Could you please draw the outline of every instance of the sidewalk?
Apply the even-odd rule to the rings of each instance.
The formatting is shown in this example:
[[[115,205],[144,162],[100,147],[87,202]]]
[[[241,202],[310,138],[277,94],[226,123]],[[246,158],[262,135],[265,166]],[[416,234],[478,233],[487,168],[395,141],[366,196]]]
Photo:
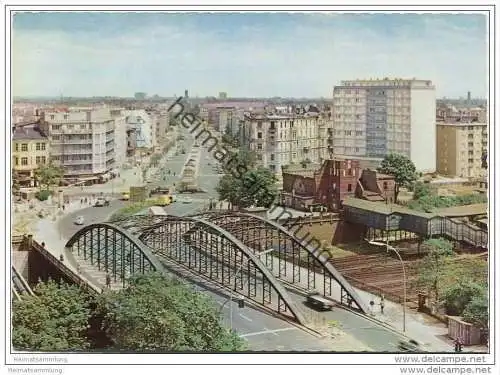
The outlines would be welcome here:
[[[454,342],[448,335],[448,329],[445,323],[427,314],[411,310],[407,307],[405,313],[406,317],[405,321],[406,335],[410,338],[415,340],[424,346],[427,350],[438,351],[454,352]],[[358,294],[366,301],[375,301],[371,312],[371,316],[380,321],[390,325],[402,333],[403,325],[403,305],[384,299],[384,310],[383,315],[380,308],[380,296],[355,288]],[[464,347],[464,352],[488,352],[487,346],[477,345]]]

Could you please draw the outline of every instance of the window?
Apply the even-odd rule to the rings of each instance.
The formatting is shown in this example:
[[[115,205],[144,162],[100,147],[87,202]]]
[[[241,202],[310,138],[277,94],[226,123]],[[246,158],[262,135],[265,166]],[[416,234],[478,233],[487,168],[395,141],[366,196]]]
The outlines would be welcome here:
[[[383,189],[386,190],[388,189],[388,183],[387,182],[383,182]]]
[[[260,162],[263,158],[264,157],[260,154],[257,155],[257,160],[260,160]]]
[[[258,150],[262,150],[262,144],[257,144],[257,148]]]
[[[85,129],[86,127],[86,125],[84,124],[80,124],[80,129]]]
[[[15,150],[16,152],[19,151],[19,146],[17,142],[15,145]]]
[[[46,150],[46,144],[45,143],[41,143],[41,149],[42,151]]]
[[[42,156],[41,159],[42,164],[46,164],[46,157],[44,156]]]
[[[350,136],[351,135],[351,131],[345,131],[345,135],[349,135]]]
[[[17,166],[19,163],[18,157],[15,157],[15,165]]]
[[[55,115],[50,115],[50,119],[53,120],[55,119]]]
[[[68,119],[68,115],[64,115],[64,119],[67,120]]]
[[[359,148],[357,146],[355,149],[355,152],[359,152]]]
[[[258,139],[262,139],[262,132],[258,132],[257,137]]]
[[[28,144],[22,144],[21,147],[21,151],[28,151]]]
[[[352,184],[348,184],[347,189],[348,192],[351,192],[352,190]]]
[[[270,160],[273,161],[275,160],[275,155],[273,154],[270,155]]]
[[[28,165],[28,158],[26,157],[22,157],[21,160],[21,165]]]
[[[60,136],[58,135],[53,135],[52,138],[54,140],[59,140],[60,138]]]
[[[41,146],[40,147],[40,143],[36,143],[36,150],[39,151]]]
[[[40,164],[41,158],[42,157],[38,156],[36,158],[36,163],[37,165]]]
[[[362,136],[363,132],[361,131],[357,131],[355,132],[356,136]]]
[[[61,126],[59,125],[52,125],[52,130],[59,130]]]

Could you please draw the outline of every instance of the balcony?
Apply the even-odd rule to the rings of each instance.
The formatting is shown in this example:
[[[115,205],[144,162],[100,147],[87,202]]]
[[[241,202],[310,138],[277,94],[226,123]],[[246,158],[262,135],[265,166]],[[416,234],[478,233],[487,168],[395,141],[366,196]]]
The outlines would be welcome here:
[[[62,145],[69,144],[67,145],[78,144],[91,144],[93,143],[92,139],[78,139],[76,140],[52,140],[51,145],[54,146]]]
[[[88,155],[92,156],[92,149],[73,149],[67,148],[63,150],[61,149],[52,149],[51,152],[52,155]]]
[[[84,160],[64,160],[62,164],[64,165],[62,166],[71,165],[84,165],[89,164],[87,165],[92,165],[92,161],[91,159],[88,159]]]

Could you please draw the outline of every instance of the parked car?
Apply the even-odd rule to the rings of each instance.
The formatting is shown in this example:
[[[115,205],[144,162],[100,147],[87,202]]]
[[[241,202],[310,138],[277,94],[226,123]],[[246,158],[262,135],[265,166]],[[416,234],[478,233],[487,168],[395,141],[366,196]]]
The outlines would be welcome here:
[[[74,224],[75,223],[77,225],[83,225],[84,223],[84,217],[82,216],[78,216],[75,220]]]
[[[192,199],[188,197],[183,197],[185,198],[182,198],[181,202],[185,204],[189,204],[193,203],[193,200]]]

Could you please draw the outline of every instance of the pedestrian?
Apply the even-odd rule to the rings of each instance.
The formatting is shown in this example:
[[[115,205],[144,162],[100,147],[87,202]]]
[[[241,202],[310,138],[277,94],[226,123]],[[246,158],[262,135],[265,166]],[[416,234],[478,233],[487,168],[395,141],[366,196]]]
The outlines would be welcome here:
[[[41,245],[44,249],[45,247],[45,242],[42,242]]]
[[[62,253],[59,258],[60,261],[63,262],[64,262],[64,256]]]
[[[382,293],[381,298],[380,304],[381,314],[385,313],[384,312],[385,302],[385,298],[383,294]]]
[[[80,274],[81,272],[81,267],[79,263],[77,266],[77,273]]]
[[[457,337],[454,341],[454,350],[455,352],[459,352],[460,347],[459,342],[459,338]]]
[[[109,288],[110,288],[111,282],[111,278],[108,272],[106,275],[106,287]]]
[[[64,203],[62,206],[63,211],[65,211],[66,206],[65,205]]]
[[[458,337],[458,352],[462,352],[463,340],[462,341],[461,337]]]

